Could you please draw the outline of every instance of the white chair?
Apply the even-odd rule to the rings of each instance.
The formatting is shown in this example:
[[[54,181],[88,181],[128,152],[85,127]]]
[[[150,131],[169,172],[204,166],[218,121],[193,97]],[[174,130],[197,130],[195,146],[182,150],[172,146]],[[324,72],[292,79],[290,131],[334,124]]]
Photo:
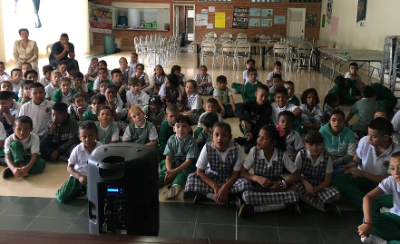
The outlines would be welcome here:
[[[235,51],[235,57],[237,65],[238,71],[239,69],[239,60],[242,56],[244,59],[244,64],[246,65],[247,60],[250,59],[251,50],[251,46],[249,42],[238,42]]]
[[[203,40],[204,41],[213,42],[216,40],[213,38],[207,37],[205,36]]]
[[[205,63],[205,60],[207,56],[213,57],[212,58],[212,69],[216,68],[215,67],[215,58],[218,57],[216,46],[214,42],[210,42],[204,41],[203,43],[202,41],[201,47],[202,65],[206,64]]]
[[[235,67],[235,56],[236,44],[232,41],[225,41],[222,45],[221,51],[222,59],[222,69],[224,69],[225,60],[227,57],[228,61],[228,66],[230,65],[229,62],[229,57],[231,57],[233,61],[233,70]]]
[[[298,69],[299,72],[301,66],[304,66],[305,63],[308,59],[308,71],[310,72],[311,65],[312,61],[313,51],[313,46],[311,43],[307,42],[304,42],[299,44],[297,49],[295,51]]]
[[[289,48],[287,43],[277,42],[279,43],[275,43],[273,49],[274,58],[275,60],[280,59],[285,63],[285,71],[286,71],[288,59],[289,57],[290,59],[289,54]]]
[[[239,33],[236,38],[236,42],[237,41],[247,42],[247,35],[244,33]]]

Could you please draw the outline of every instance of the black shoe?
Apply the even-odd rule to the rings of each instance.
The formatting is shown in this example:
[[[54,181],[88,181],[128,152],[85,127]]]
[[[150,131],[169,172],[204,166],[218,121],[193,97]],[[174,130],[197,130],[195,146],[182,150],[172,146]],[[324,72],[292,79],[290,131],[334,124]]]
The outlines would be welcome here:
[[[296,203],[292,203],[294,204],[287,205],[286,207],[288,211],[296,213],[299,215],[301,215],[301,211],[299,205]]]
[[[240,210],[241,206],[242,206],[242,202],[240,198],[236,196],[231,196],[233,197],[229,197],[228,201],[225,205],[229,208],[234,208],[232,209]]]
[[[331,203],[324,203],[324,211],[328,213],[330,213],[337,216],[341,216],[341,212],[339,207],[335,204]]]
[[[253,146],[254,146],[253,143],[247,142],[244,146],[244,151],[247,155]]]
[[[240,209],[239,212],[239,217],[246,217],[253,214],[254,213],[254,209],[253,205],[245,204],[243,204]]]
[[[8,167],[4,169],[2,173],[2,178],[6,179],[7,178],[14,176],[14,175],[10,168],[9,169]]]
[[[206,196],[200,193],[196,193],[196,196],[194,198],[193,203],[196,204],[204,201],[208,199]]]
[[[244,146],[246,144],[247,140],[245,138],[241,137],[236,137],[238,138],[234,138],[234,142],[240,145],[240,146]]]

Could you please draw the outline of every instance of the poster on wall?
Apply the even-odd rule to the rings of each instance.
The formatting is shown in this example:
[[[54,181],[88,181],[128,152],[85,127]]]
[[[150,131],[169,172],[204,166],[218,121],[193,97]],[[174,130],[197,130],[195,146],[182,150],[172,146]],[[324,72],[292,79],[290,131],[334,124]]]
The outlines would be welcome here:
[[[338,32],[338,27],[339,17],[332,17],[331,26],[331,35],[333,36],[337,36]]]
[[[274,19],[274,23],[277,24],[285,24],[285,21],[286,17],[284,16],[275,16]]]
[[[264,17],[272,17],[273,15],[273,9],[262,9],[261,16]]]
[[[249,21],[249,26],[252,27],[260,27],[261,24],[260,19],[250,18]]]
[[[271,19],[261,19],[261,26],[264,27],[272,27],[273,20]]]
[[[308,27],[316,27],[317,17],[317,12],[310,12],[306,13],[306,21],[305,26]]]
[[[326,22],[327,24],[331,24],[332,11],[333,1],[334,0],[328,0],[327,4],[326,13]]]
[[[250,8],[249,11],[249,16],[253,16],[255,17],[260,16],[261,12],[261,9],[259,8]]]
[[[234,13],[232,27],[233,28],[247,29],[248,28],[249,18],[249,8],[247,7],[236,7],[235,5],[234,9]]]
[[[225,13],[223,12],[216,12],[215,15],[215,28],[225,28]]]
[[[92,32],[101,33],[105,33],[110,34],[112,31],[112,13],[113,7],[104,5],[90,4],[89,15],[89,19],[90,29],[88,29]]]
[[[358,0],[357,13],[357,19],[356,24],[357,22],[357,26],[361,27],[365,27],[366,17],[367,0]]]

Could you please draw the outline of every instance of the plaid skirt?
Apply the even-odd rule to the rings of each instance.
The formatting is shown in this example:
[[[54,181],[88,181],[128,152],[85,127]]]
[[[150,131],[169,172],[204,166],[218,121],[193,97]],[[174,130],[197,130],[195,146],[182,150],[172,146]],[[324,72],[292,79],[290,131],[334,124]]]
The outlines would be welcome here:
[[[246,204],[257,204],[255,205],[264,204],[272,204],[287,203],[291,203],[298,202],[298,194],[292,190],[287,190],[279,192],[270,192],[269,188],[265,188],[256,182],[251,182],[252,188],[251,190],[247,190],[243,192],[242,198]]]
[[[317,192],[316,196],[311,196],[306,193],[306,190],[304,186],[300,183],[295,183],[294,186],[299,190],[298,195],[299,193],[301,199],[304,199],[314,206],[317,207],[321,207],[327,201],[334,196],[338,194],[340,194],[340,192],[336,187],[332,186],[327,187]],[[320,184],[320,183],[313,181],[309,181],[311,185],[315,187],[316,186]]]
[[[213,86],[204,85],[202,86],[197,87],[197,93],[204,95],[212,95],[214,90]]]
[[[184,198],[190,198],[195,196],[195,194],[199,192],[204,193],[214,193],[214,192],[213,188],[208,185],[194,172],[189,175],[186,182],[184,194]],[[229,192],[231,194],[235,194],[243,192],[243,189],[249,189],[250,185],[247,181],[243,181],[242,179],[238,179],[233,185],[230,189]],[[205,173],[215,182],[220,186],[222,186],[229,180],[230,176],[224,175],[207,174],[207,172]]]

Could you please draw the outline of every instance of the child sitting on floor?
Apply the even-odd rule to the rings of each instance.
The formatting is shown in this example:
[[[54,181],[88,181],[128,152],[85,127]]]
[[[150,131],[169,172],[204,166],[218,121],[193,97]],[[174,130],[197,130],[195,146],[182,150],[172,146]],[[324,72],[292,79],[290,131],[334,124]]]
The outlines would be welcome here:
[[[134,76],[135,74],[135,70],[130,66],[128,66],[128,63],[126,58],[125,57],[121,57],[119,60],[120,68],[122,76],[121,82],[127,84],[129,78]],[[111,75],[112,77],[112,73],[111,71]]]
[[[126,108],[130,108],[136,106],[138,106],[142,108],[147,104],[150,98],[148,94],[141,89],[141,82],[135,77],[130,77],[128,83],[129,90],[126,94],[127,101]]]
[[[83,192],[87,192],[87,165],[88,159],[90,155],[101,143],[96,141],[99,135],[96,125],[93,121],[85,121],[79,125],[79,138],[81,142],[78,146],[76,146],[72,152],[68,162],[67,170],[70,174],[68,181],[57,191],[56,196],[57,200],[61,203],[65,203],[72,200],[78,196]]]
[[[68,74],[69,75],[65,76],[71,79],[71,87],[74,88],[75,88],[75,85],[74,76],[76,72],[79,72],[73,64],[68,64],[67,69],[66,69]]]
[[[325,121],[329,121],[332,114],[334,110],[340,110],[339,106],[338,108],[339,102],[339,98],[337,94],[332,93],[328,93],[325,98],[324,100],[323,109],[323,114]]]
[[[4,166],[8,165],[7,164],[5,160],[4,147],[5,140],[7,137],[7,133],[4,127],[3,123],[0,123],[0,165]]]
[[[296,126],[296,119],[302,117],[298,117],[301,115],[302,111],[300,108],[292,104],[287,102],[288,97],[288,93],[285,87],[278,87],[275,92],[274,102],[271,104],[272,112],[272,120],[274,125],[278,125],[278,117],[280,112],[284,111],[288,111],[292,112],[295,116],[295,120],[294,129],[295,130],[300,133],[299,130],[300,130],[299,126]]]
[[[80,121],[83,119],[85,112],[91,109],[89,105],[87,103],[86,105],[85,99],[82,94],[80,94],[78,93],[73,96],[70,106],[68,108],[68,114],[70,114],[71,118],[74,119],[79,122]]]
[[[18,93],[19,89],[20,89],[21,83],[23,76],[22,70],[20,69],[13,69],[10,74],[11,76],[11,80],[8,81],[12,84],[12,91],[16,93]]]
[[[178,106],[179,107],[181,106],[182,94],[182,90],[179,84],[179,79],[177,75],[173,74],[170,74],[166,77],[165,82],[161,87],[158,95],[160,95],[164,100],[167,106],[174,104]]]
[[[105,80],[109,80],[108,74],[107,73],[107,69],[103,68],[100,68],[98,71],[98,76],[94,82],[93,83],[93,90],[96,94],[100,92],[100,85],[101,81]],[[89,84],[88,88],[90,86]]]
[[[46,96],[46,100],[51,101],[53,97],[53,95],[59,88],[59,81],[62,76],[61,72],[60,72],[57,70],[56,70],[51,73],[51,81],[45,88]]]
[[[15,118],[19,116],[19,112],[22,105],[14,100],[12,96],[12,94],[16,95],[14,92],[2,91],[0,93],[0,122],[3,124],[8,135],[11,135],[13,132],[13,128]]]
[[[161,87],[164,83],[165,81],[166,75],[164,71],[162,66],[161,65],[157,65],[155,69],[155,72],[152,79],[153,86],[154,88],[152,94],[158,94]]]
[[[71,88],[71,79],[67,77],[62,77],[59,82],[59,85],[60,89],[59,89],[54,92],[52,100],[57,103],[58,102],[66,103],[67,107],[71,104],[71,100],[72,98],[77,92],[78,91],[73,88]]]
[[[255,93],[257,92],[257,88],[262,84],[261,82],[257,80],[257,70],[254,68],[249,68],[247,73],[249,80],[243,87],[242,96],[243,103],[247,103],[246,102],[254,99],[255,97]]]
[[[98,121],[98,119],[100,108],[106,105],[106,97],[102,94],[95,94],[95,95],[91,97],[91,103],[90,101],[91,106],[91,110],[89,110],[85,112],[83,117],[81,120],[81,122],[88,120],[90,120],[96,122]]]
[[[0,81],[2,81],[7,80],[7,81],[11,79],[10,75],[6,72],[5,71],[5,66],[4,62],[0,62]]]
[[[266,83],[269,88],[271,88],[273,85],[273,79],[274,75],[279,74],[281,76],[281,80],[284,81],[285,81],[285,77],[283,73],[281,72],[282,68],[282,63],[280,61],[276,61],[274,64],[274,66],[273,71],[268,74],[267,79],[266,78],[267,83]]]
[[[238,104],[235,112],[240,122],[239,126],[242,132],[246,138],[235,138],[235,142],[241,145],[245,145],[245,153],[248,153],[252,147],[256,144],[256,137],[264,124],[269,123],[272,113],[270,104],[268,100],[268,86],[261,84],[258,88],[255,94],[256,98],[247,102],[242,104]]]
[[[12,93],[12,98],[16,101],[18,101],[19,100],[18,96],[14,91],[13,93],[13,88],[12,84],[8,81],[2,81],[1,84],[1,91],[7,91]]]
[[[288,98],[289,96],[288,103],[289,103],[293,104],[297,106],[300,106],[300,100],[296,97],[298,96],[294,95],[295,90],[295,86],[293,82],[291,81],[285,81],[283,84],[283,86],[287,89],[288,93]]]
[[[185,187],[184,197],[187,198],[195,194],[194,203],[198,203],[204,199],[209,199],[216,202],[219,205],[224,205],[238,209],[241,207],[241,199],[235,196],[243,193],[243,186],[236,183],[240,176],[240,171],[243,165],[243,155],[241,147],[238,144],[231,141],[232,138],[230,125],[224,122],[219,122],[214,125],[212,132],[212,140],[205,145],[201,151],[196,164],[197,171],[189,175]]]
[[[255,60],[253,59],[248,59],[246,63],[246,69],[243,73],[243,84],[237,83],[232,81],[231,88],[233,88],[236,93],[241,93],[245,84],[249,81],[248,73],[248,69],[251,68],[255,68]],[[257,73],[256,80],[259,80],[259,76]]]
[[[329,123],[324,124],[319,131],[323,135],[325,148],[327,152],[330,156],[332,160],[333,170],[333,177],[340,173],[341,169],[339,169],[339,166],[345,165],[350,162],[353,158],[356,151],[356,144],[353,132],[349,128],[345,126],[345,116],[343,111],[339,110],[334,110],[329,120],[328,121]]]
[[[221,112],[220,111],[221,116],[226,117],[233,117],[236,106],[231,92],[229,88],[227,88],[227,79],[225,76],[221,75],[217,77],[217,88],[214,89],[213,96],[218,102]]]
[[[123,142],[132,142],[141,144],[145,144],[150,146],[157,145],[158,137],[157,131],[153,124],[145,119],[145,113],[139,106],[135,106],[130,109],[128,114],[131,122],[126,128],[122,138]]]
[[[242,184],[245,188],[242,197],[245,203],[240,209],[239,213],[239,217],[245,217],[251,214],[259,212],[275,211],[286,208],[286,206],[294,204],[294,208],[300,215],[300,210],[297,204],[298,200],[298,194],[290,189],[291,185],[301,180],[300,172],[289,157],[286,151],[285,139],[281,136],[279,131],[272,125],[264,125],[259,133],[256,146],[252,148],[244,163],[243,167],[241,170]],[[286,180],[282,178],[281,174],[284,168],[293,174]],[[249,173],[250,168],[254,170],[254,174]]]
[[[89,81],[94,81],[96,79],[98,70],[99,70],[98,63],[98,58],[94,57],[93,57],[89,65],[88,70],[85,76],[85,79]]]
[[[55,162],[58,160],[63,161],[67,161],[72,151],[77,145],[79,143],[78,136],[78,125],[77,121],[71,118],[67,111],[68,107],[65,103],[57,102],[52,107],[52,120],[48,122],[45,135],[41,141],[40,151],[44,159],[49,160],[51,162]]]
[[[364,86],[365,84],[362,80],[362,79],[357,73],[358,69],[358,64],[356,63],[350,63],[349,66],[349,72],[348,72],[343,76],[346,78],[352,79],[352,80],[356,81],[359,86]]]
[[[218,113],[217,114],[218,108],[218,104],[217,100],[213,98],[209,98],[206,103],[204,109],[205,107],[205,112],[202,113],[199,118],[199,123],[198,121],[197,127],[201,129],[202,127],[201,122],[200,122],[202,118],[203,117],[208,113],[216,113],[219,119],[219,122],[222,122],[223,120],[222,116]],[[201,132],[198,128],[195,133],[195,138],[197,138],[197,136],[196,135]]]
[[[357,101],[354,105],[350,107],[350,111],[345,121],[347,124],[351,120],[354,115],[357,115],[357,122],[352,125],[351,128],[360,138],[368,134],[368,124],[374,119],[374,115],[376,111],[378,111],[379,107],[378,103],[371,98],[374,96],[374,91],[372,87],[368,86],[363,86],[362,92],[363,98],[359,101]]]
[[[163,153],[167,144],[168,139],[175,133],[173,129],[174,125],[174,120],[179,114],[179,107],[174,104],[170,105],[166,108],[166,114],[164,115],[166,119],[162,122],[161,127],[159,131],[159,144],[157,148],[159,155],[163,155]]]
[[[139,64],[138,59],[138,54],[133,52],[131,54],[130,60],[130,64],[129,62],[130,68],[131,66],[136,73],[135,69],[136,71],[136,66]]]
[[[212,140],[211,136],[211,132],[213,127],[218,121],[218,115],[215,113],[210,112],[211,113],[207,113],[205,116],[204,115],[200,121],[203,130],[199,133],[196,140],[198,147],[200,150],[201,152],[201,148],[205,145],[204,144]]]
[[[185,185],[188,175],[194,171],[197,157],[197,146],[194,138],[190,134],[191,126],[191,121],[187,116],[181,115],[174,118],[174,125],[173,129],[176,134],[171,136],[168,141],[164,153],[166,159],[159,163],[160,170],[159,173],[159,186],[162,187],[166,185],[170,185],[168,190],[163,192],[164,199],[170,199],[178,195],[181,190]]]
[[[292,161],[294,162],[299,150],[303,149],[304,147],[300,134],[296,131],[293,130],[293,128],[295,117],[293,113],[289,111],[284,111],[279,113],[278,118],[278,123],[277,130],[281,132],[281,135],[285,138],[286,148],[286,152],[291,160]]]
[[[119,132],[120,132],[119,128],[117,124],[113,122],[114,115],[115,111],[109,106],[104,106],[99,110],[99,114],[98,119],[99,123],[96,124],[98,130],[99,136],[97,140],[101,142],[102,144],[106,144],[118,142],[120,141]]]
[[[51,74],[54,70],[53,66],[49,65],[44,65],[42,69],[43,69],[43,76],[38,82],[42,84],[42,85],[46,87],[49,83],[50,85],[51,79]]]
[[[194,124],[197,124],[200,116],[202,112],[202,99],[198,93],[197,92],[197,85],[195,81],[193,80],[188,80],[186,84],[185,91],[182,97],[182,111],[184,111],[180,114],[188,116],[191,119]]]
[[[272,77],[273,82],[272,80],[272,86],[271,86],[269,91],[270,93],[269,97],[272,102],[274,99],[275,93],[277,88],[282,86],[283,85],[283,81],[281,75],[279,74],[274,74],[273,79]]]
[[[296,167],[301,171],[302,178],[300,183],[295,183],[293,189],[298,193],[301,200],[322,211],[335,213],[336,215],[340,216],[340,210],[338,206],[332,203],[337,201],[342,197],[338,189],[332,185],[332,173],[333,171],[331,159],[329,155],[324,149],[324,139],[320,132],[310,131],[305,137],[306,148],[300,151],[297,156],[295,162]]]
[[[310,88],[305,90],[301,96],[301,100],[302,104],[300,108],[302,111],[301,118],[302,120],[301,125],[303,126],[303,130],[307,131],[308,130],[319,130],[323,121],[322,116],[323,118],[323,114],[318,104],[319,104],[319,99],[317,91],[313,88]]]
[[[391,176],[385,179],[374,189],[367,194],[363,199],[363,210],[364,216],[363,223],[358,228],[358,232],[361,237],[361,241],[364,243],[398,243],[400,239],[400,181],[399,177],[400,171],[400,151],[392,154],[389,163],[389,169]],[[393,208],[390,209],[390,212],[372,212],[372,202],[383,195],[393,195]]]
[[[74,77],[75,87],[74,89],[78,92],[76,93],[83,94],[81,95],[85,98],[88,98],[89,96],[88,91],[89,91],[87,86],[84,80],[83,79],[83,74],[80,72],[75,72]]]
[[[149,76],[144,71],[144,65],[142,64],[138,64],[136,67],[136,72],[134,76],[132,77],[136,77],[140,82],[142,91],[147,92],[145,93],[151,94],[151,92],[154,88],[150,83]]]
[[[2,178],[8,178],[13,176],[18,177],[24,177],[30,174],[37,173],[45,169],[46,164],[45,160],[40,157],[40,139],[36,134],[32,132],[33,128],[33,123],[31,118],[27,116],[22,115],[15,119],[16,120],[13,127],[14,133],[5,140],[4,149],[4,153],[6,158],[7,168],[2,171]]]
[[[30,88],[31,84],[35,83],[31,80],[23,80],[22,85],[23,96],[20,98],[18,100],[19,103],[23,104],[31,100],[29,89],[30,91]]]
[[[184,74],[182,73],[181,72],[181,67],[178,65],[174,65],[171,69],[171,75],[172,73],[178,76],[179,80],[179,84],[181,87],[185,87],[186,85],[186,79]]]
[[[117,86],[114,84],[107,84],[104,89],[104,94],[106,98],[106,104],[112,108],[114,112],[114,121],[124,121],[127,115],[128,111],[127,109],[123,108],[123,102],[121,98],[119,97],[118,90]]]
[[[68,63],[69,65],[68,61],[64,60],[62,61],[58,64],[57,70],[62,74],[62,77],[66,77],[68,76],[67,69]],[[24,74],[25,76],[25,73]]]
[[[203,66],[200,66],[200,73],[196,75],[197,76],[193,79],[197,82],[197,93],[201,94],[202,95],[209,95],[213,94],[213,91],[214,89],[212,85],[212,78],[208,75],[207,71],[207,67],[205,65],[201,65]]]
[[[347,104],[351,105],[355,103],[356,101],[361,99],[359,88],[354,80],[345,78],[343,76],[339,76],[334,79],[335,84],[334,86],[329,92],[329,93],[333,93],[338,95],[339,99],[339,104]]]
[[[146,119],[150,122],[156,127],[157,131],[161,129],[161,125],[165,119],[165,115],[163,107],[164,103],[160,96],[153,96],[152,98],[148,100],[148,105],[144,106],[143,110],[146,114]]]
[[[128,79],[126,82],[122,82],[122,71],[119,69],[113,69],[111,72],[112,77],[110,81],[111,84],[115,84],[116,85],[118,89],[118,93],[124,103],[126,103],[126,95],[129,78]]]

